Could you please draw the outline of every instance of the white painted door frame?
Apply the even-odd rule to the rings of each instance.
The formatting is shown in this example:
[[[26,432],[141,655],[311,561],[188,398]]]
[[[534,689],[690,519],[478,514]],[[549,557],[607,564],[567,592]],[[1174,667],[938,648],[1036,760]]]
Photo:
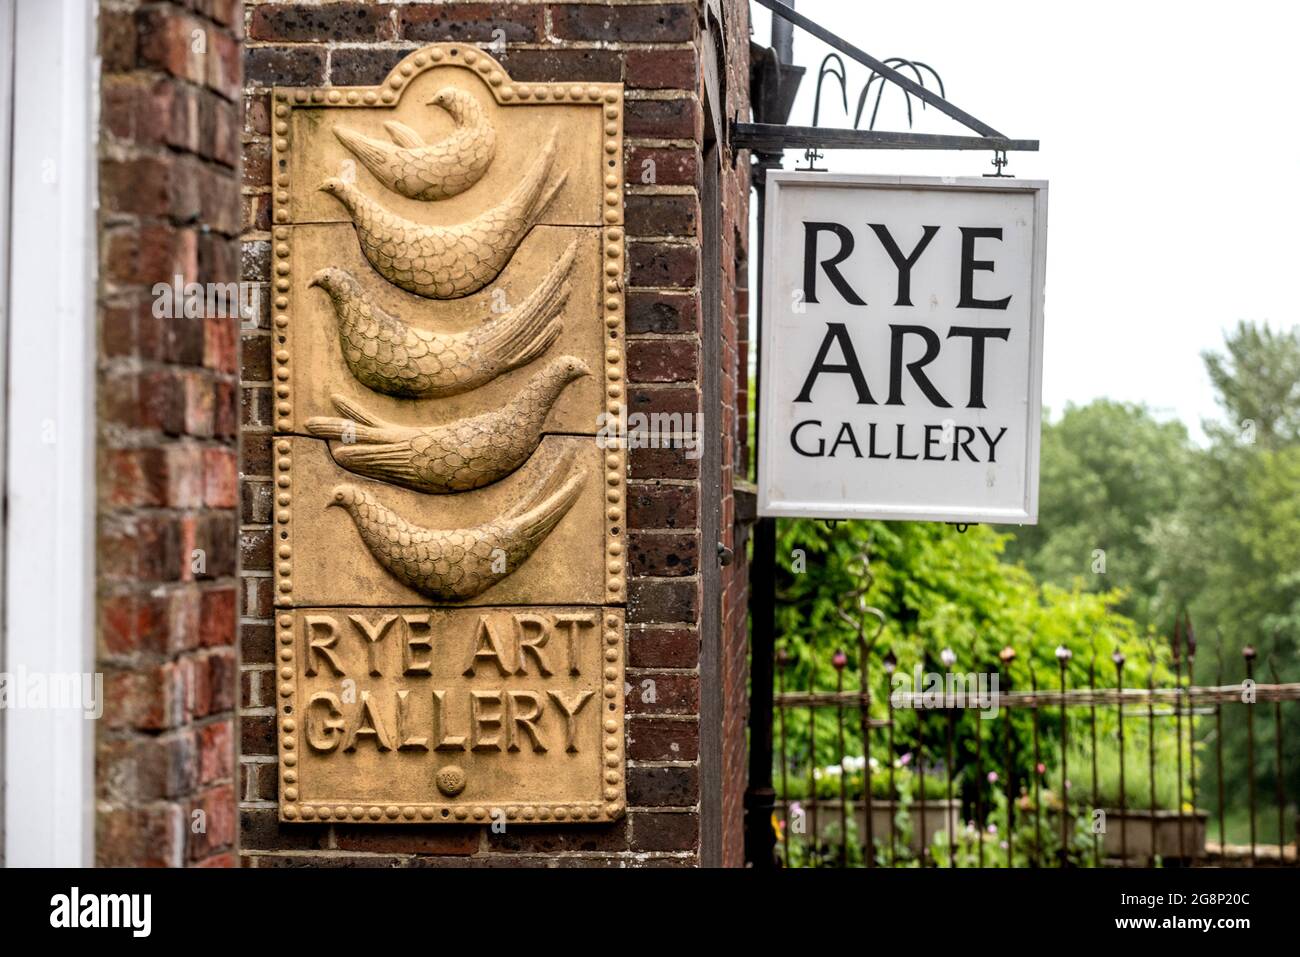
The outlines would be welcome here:
[[[8,394],[4,417],[6,521],[4,531],[4,669],[11,675],[68,677],[94,672],[95,388],[96,134],[99,98],[95,0],[1,0],[14,9],[13,126],[9,189],[11,234],[5,319]],[[94,723],[77,708],[10,708],[4,713],[4,849],[6,866],[77,866],[93,864]]]

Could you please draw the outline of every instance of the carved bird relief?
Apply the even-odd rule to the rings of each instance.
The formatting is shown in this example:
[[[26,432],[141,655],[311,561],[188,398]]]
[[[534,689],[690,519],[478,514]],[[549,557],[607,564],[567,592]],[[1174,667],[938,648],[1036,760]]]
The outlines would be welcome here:
[[[556,151],[553,136],[526,174],[501,203],[470,221],[453,226],[428,226],[403,218],[362,193],[355,185],[334,177],[325,181],[317,188],[336,197],[348,209],[365,257],[380,274],[399,287],[421,296],[442,299],[462,297],[482,288],[499,274],[520,242],[562,185],[568,173],[549,179]]]
[[[428,529],[408,522],[377,500],[370,491],[347,483],[334,488],[329,505],[347,509],[369,551],[393,576],[430,599],[450,601],[472,598],[515,571],[552,531],[574,504],[588,476],[584,468],[571,472],[577,451],[569,450],[545,484],[526,493],[498,518],[475,527],[447,530]]]
[[[305,424],[311,433],[340,441],[330,444],[335,462],[349,471],[426,493],[449,493],[476,489],[496,481],[520,467],[540,444],[545,419],[557,398],[570,383],[591,373],[577,357],[563,356],[552,360],[506,406],[439,427],[421,428],[394,425],[372,416],[340,395],[332,397],[335,405],[346,418],[312,417]]]
[[[354,377],[370,389],[390,396],[414,398],[446,397],[469,391],[540,357],[562,332],[561,314],[570,293],[568,274],[574,260],[576,243],[571,243],[540,285],[511,310],[461,333],[438,334],[411,326],[380,308],[350,273],[336,267],[321,269],[308,284],[322,288],[330,297],[334,309],[343,356]]]
[[[475,97],[452,86],[439,91],[427,105],[440,106],[450,114],[457,128],[444,139],[428,144],[410,127],[395,121],[382,124],[393,142],[387,142],[341,127],[333,127],[334,135],[388,188],[408,198],[425,201],[445,199],[465,191],[481,178],[495,155],[496,133],[483,108]]]

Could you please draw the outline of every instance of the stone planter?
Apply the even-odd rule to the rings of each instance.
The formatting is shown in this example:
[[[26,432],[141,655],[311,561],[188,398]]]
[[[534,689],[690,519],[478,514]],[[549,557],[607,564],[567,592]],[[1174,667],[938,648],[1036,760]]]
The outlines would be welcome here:
[[[960,800],[932,799],[924,802],[913,802],[908,808],[912,833],[908,845],[914,854],[920,851],[922,837],[921,828],[922,804],[924,804],[924,838],[927,845],[931,843],[935,835],[960,826]],[[817,801],[815,813],[815,826],[819,838],[826,838],[832,833],[837,835],[841,814],[841,802],[837,799]],[[890,806],[887,801],[873,800],[871,804],[872,824],[874,838],[879,846],[887,847],[890,833]],[[861,803],[849,800],[849,813],[855,820],[858,842],[866,836],[866,811]],[[813,826],[814,810],[805,805],[809,829]],[[903,847],[900,833],[896,832],[897,847]],[[895,813],[901,808],[901,804],[894,804]]]
[[[1122,842],[1126,845],[1127,861],[1150,860],[1154,855],[1174,859],[1196,859],[1205,855],[1207,811],[1186,812],[1182,813],[1183,847],[1180,855],[1178,813],[1172,810],[1126,809],[1106,809],[1106,831],[1103,842],[1103,854],[1110,858],[1122,858]]]

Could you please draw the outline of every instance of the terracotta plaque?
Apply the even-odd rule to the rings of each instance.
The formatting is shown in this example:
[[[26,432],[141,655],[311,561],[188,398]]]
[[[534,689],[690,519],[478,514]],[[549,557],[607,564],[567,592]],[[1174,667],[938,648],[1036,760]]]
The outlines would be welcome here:
[[[624,374],[621,84],[515,84],[491,56],[469,45],[448,42],[407,55],[378,87],[274,90],[272,274],[275,409],[277,670],[281,819],[426,823],[607,821],[624,813],[625,451],[605,426],[622,412]]]

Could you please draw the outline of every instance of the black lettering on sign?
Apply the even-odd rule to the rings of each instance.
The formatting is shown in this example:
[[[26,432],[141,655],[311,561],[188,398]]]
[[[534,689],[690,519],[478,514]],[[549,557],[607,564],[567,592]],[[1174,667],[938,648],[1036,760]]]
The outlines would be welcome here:
[[[875,404],[846,328],[843,323],[827,323],[827,331],[811,369],[795,402],[812,402],[811,394],[818,377],[824,373],[844,373],[850,376],[858,396],[858,404]],[[843,364],[834,364],[826,361],[830,349],[833,344],[838,344],[844,360]]]
[[[973,293],[974,273],[976,270],[994,272],[996,264],[991,260],[975,260],[975,242],[980,238],[1002,240],[1002,229],[997,227],[959,227],[962,235],[962,248],[960,278],[960,298],[957,308],[979,308],[1001,310],[1007,309],[1011,299],[1010,295],[996,301],[977,299]]]
[[[971,339],[971,357],[970,390],[967,408],[985,408],[983,393],[986,353],[985,344],[987,339],[994,338],[1007,341],[1010,334],[1010,328],[984,328],[954,326],[949,331],[947,338],[960,337],[967,337]]]
[[[850,230],[842,224],[827,222],[805,222],[803,287],[804,301],[810,303],[819,303],[816,293],[816,278],[818,235],[823,232],[831,232],[840,239],[840,248],[836,254],[820,262],[822,268],[839,294],[850,304],[862,306],[867,305],[847,282],[838,269],[838,265],[850,255],[854,248],[854,239]]]
[[[792,431],[790,438],[791,445],[797,453],[806,457],[822,457],[825,453],[825,442],[823,438],[817,438],[817,452],[809,452],[800,446],[798,438],[801,430],[810,425],[821,426],[821,420],[806,420],[797,424]]]
[[[886,405],[904,405],[901,395],[903,364],[903,344],[907,335],[917,335],[925,342],[925,353],[921,358],[905,364],[907,371],[926,397],[936,406],[946,408],[950,405],[922,370],[939,355],[940,341],[936,332],[928,327],[915,325],[891,325],[891,353],[890,394]]]
[[[869,224],[893,262],[898,272],[898,278],[896,306],[913,306],[910,296],[911,270],[940,228],[939,226],[923,226],[923,235],[910,254],[905,256],[884,224]]]

